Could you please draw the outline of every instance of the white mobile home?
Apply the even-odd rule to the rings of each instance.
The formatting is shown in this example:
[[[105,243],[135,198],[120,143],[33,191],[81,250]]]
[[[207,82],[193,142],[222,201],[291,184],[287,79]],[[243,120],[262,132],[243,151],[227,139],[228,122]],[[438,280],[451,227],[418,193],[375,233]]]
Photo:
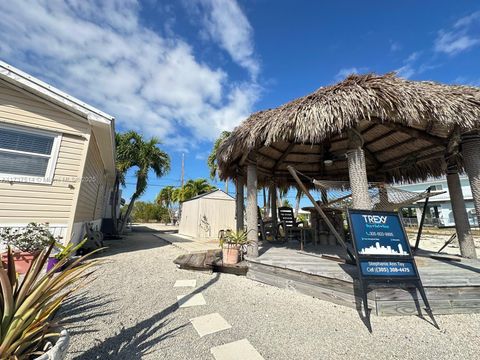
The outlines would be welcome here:
[[[217,239],[219,231],[228,229],[235,230],[235,199],[221,190],[215,190],[195,197],[182,203],[182,210],[179,228],[179,234],[205,240]]]
[[[109,217],[107,211],[115,178],[115,165],[114,118],[7,64],[0,61],[0,227],[21,227],[31,222],[48,222],[54,234],[62,236],[65,242],[72,239],[77,240],[82,235],[84,222],[91,222],[98,228],[103,217]]]

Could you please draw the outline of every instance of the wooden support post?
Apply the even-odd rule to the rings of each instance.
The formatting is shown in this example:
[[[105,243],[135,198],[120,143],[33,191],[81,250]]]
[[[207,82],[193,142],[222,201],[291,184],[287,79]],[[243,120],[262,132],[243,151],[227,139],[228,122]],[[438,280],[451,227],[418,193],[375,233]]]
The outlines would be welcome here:
[[[361,147],[363,143],[361,136],[356,130],[350,130],[349,135],[349,149],[347,152],[348,165],[350,184],[352,193],[353,207],[355,209],[371,210],[372,206],[369,192],[368,191],[368,182],[364,152]]]
[[[256,163],[249,163],[247,166],[247,232],[248,230],[247,237],[249,243],[247,252],[247,256],[253,258],[258,257],[258,220],[257,183],[257,168]]]
[[[464,199],[462,192],[460,180],[457,167],[456,165],[450,165],[447,170],[447,181],[452,207],[456,230],[460,248],[461,255],[468,258],[477,258],[476,253],[473,236],[472,236]]]
[[[277,219],[277,191],[276,187],[274,183],[272,183],[269,190],[270,194],[272,218],[272,222],[274,229],[274,230],[276,234],[277,224],[278,224]]]
[[[480,135],[476,133],[474,134],[463,134],[462,136],[461,151],[463,156],[465,169],[469,179],[470,185],[478,223],[480,224],[480,158],[479,154],[480,144]]]
[[[341,237],[336,229],[319,205],[315,200],[306,187],[302,182],[298,176],[296,170],[291,166],[287,166],[288,170],[297,183],[298,186],[304,193],[311,202],[314,207],[327,225],[329,229],[336,239],[346,251],[349,258],[355,264],[355,258],[351,252],[348,248],[343,238]]]
[[[244,229],[244,177],[240,175],[237,177],[236,186],[236,224],[237,232],[239,231],[243,231]]]

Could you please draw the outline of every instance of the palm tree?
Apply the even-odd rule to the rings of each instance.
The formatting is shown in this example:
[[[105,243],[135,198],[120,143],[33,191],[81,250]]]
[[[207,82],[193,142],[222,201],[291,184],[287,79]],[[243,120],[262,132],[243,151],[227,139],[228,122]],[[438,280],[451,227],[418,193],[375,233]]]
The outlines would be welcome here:
[[[172,192],[172,201],[180,203],[184,201],[183,198],[183,188],[181,187],[177,187],[179,188],[174,188],[174,190]]]
[[[210,170],[210,177],[213,181],[215,179],[217,175],[218,167],[216,156],[217,151],[219,147],[225,139],[229,136],[230,136],[231,132],[227,131],[223,131],[215,142],[213,147],[208,157],[207,162],[208,166]]]
[[[216,189],[217,188],[209,184],[207,180],[203,178],[192,180],[188,180],[184,186],[182,190],[181,201],[185,201],[199,195]]]
[[[173,186],[166,186],[160,191],[156,198],[156,203],[168,208],[169,207],[174,203],[173,198],[173,193],[175,189]]]
[[[297,193],[295,199],[295,209],[294,211],[295,217],[298,217],[299,209],[300,207],[300,203],[302,195],[302,190],[301,192],[300,188],[297,188]]]
[[[289,200],[287,199],[283,199],[281,205],[284,207],[292,207],[292,206]]]
[[[153,137],[149,140],[145,141],[143,136],[133,131],[122,134],[117,134],[116,138],[117,142],[117,166],[122,184],[126,183],[124,180],[127,170],[133,167],[137,169],[135,173],[137,178],[135,190],[120,225],[120,232],[124,231],[128,219],[132,211],[135,202],[146,190],[148,183],[148,174],[151,169],[158,178],[164,175],[170,170],[170,159],[167,153],[158,148],[160,143],[159,139]]]
[[[178,201],[175,194],[176,189],[172,186],[166,186],[160,191],[156,198],[156,203],[163,206],[164,207],[168,210],[171,221],[175,220],[174,219],[174,214],[175,210],[173,205],[178,202]]]
[[[278,206],[292,206],[290,205],[283,205],[284,201],[285,202],[289,204],[289,202],[286,198],[286,197],[288,193],[288,187],[282,186],[278,188],[278,192],[279,196],[277,198]]]

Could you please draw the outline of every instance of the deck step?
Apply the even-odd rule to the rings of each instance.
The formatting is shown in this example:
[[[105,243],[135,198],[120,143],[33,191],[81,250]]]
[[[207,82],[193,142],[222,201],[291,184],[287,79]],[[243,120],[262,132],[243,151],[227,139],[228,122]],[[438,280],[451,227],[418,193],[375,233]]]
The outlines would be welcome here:
[[[358,288],[357,280],[345,281],[328,276],[321,276],[294,270],[269,264],[263,264],[257,261],[248,261],[248,268],[247,278],[280,288],[284,288],[350,308],[358,309],[361,304],[361,293]],[[480,286],[428,286],[425,290],[434,314],[480,313]],[[402,315],[417,315],[421,312],[426,315],[423,302],[417,292],[395,288],[371,289],[368,294],[369,304],[373,314],[381,316]]]

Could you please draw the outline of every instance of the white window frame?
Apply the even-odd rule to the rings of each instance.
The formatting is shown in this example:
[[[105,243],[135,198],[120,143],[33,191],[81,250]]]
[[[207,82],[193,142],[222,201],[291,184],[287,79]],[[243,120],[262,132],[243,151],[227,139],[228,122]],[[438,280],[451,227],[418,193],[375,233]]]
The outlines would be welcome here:
[[[30,155],[38,157],[49,158],[49,160],[45,174],[43,177],[39,176],[23,175],[0,172],[0,182],[14,182],[29,183],[52,184],[59,153],[60,145],[62,138],[62,133],[47,131],[29,127],[24,127],[13,125],[3,123],[0,123],[0,127],[28,134],[35,134],[48,136],[54,139],[50,155],[6,149],[0,147],[0,152],[15,154]]]

